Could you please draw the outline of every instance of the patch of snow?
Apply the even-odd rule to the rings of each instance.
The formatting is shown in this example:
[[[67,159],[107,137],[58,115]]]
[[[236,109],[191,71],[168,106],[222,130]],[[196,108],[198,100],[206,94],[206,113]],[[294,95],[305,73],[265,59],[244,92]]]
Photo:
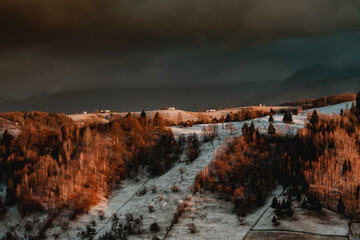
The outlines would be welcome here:
[[[356,103],[352,101],[349,102],[345,102],[338,104],[324,107],[318,108],[309,109],[304,111],[304,114],[310,113],[314,111],[315,109],[319,112],[323,114],[329,114],[327,115],[336,114],[340,114],[341,109],[343,109],[345,111],[346,109],[350,109],[352,105],[352,103]]]
[[[269,230],[283,230],[299,232],[303,232],[322,235],[328,235],[347,236],[349,231],[348,226],[348,218],[343,217],[336,213],[328,210],[324,208],[320,211],[311,211],[300,207],[301,203],[294,200],[292,201],[293,217],[284,216],[280,217],[278,226],[274,226],[272,220],[275,215],[275,211],[273,208],[269,208],[265,213],[258,223],[254,226],[254,230],[260,231]]]

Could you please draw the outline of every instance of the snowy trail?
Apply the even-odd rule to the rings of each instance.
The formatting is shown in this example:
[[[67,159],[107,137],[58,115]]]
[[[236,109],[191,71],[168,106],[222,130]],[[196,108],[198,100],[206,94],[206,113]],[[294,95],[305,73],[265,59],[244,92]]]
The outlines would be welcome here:
[[[100,202],[99,204],[95,206],[86,214],[81,215],[80,217],[75,220],[70,222],[69,227],[70,228],[65,231],[60,228],[52,228],[47,231],[47,235],[48,239],[55,239],[53,235],[58,233],[60,239],[78,239],[77,234],[83,228],[92,221],[95,221],[96,223],[95,229],[97,234],[106,226],[111,222],[111,220],[115,213],[119,212],[137,193],[146,182],[147,180],[141,182],[125,181],[120,189],[114,190],[112,194],[108,200]],[[67,218],[65,213],[63,214],[66,216],[58,216],[54,223],[54,226],[57,226]],[[100,211],[104,213],[104,220],[100,220],[99,216]]]
[[[146,180],[138,189],[124,204],[120,206],[120,208],[115,211],[108,219],[103,226],[99,229],[97,231],[94,237],[96,238],[97,237],[102,233],[103,229],[107,226],[115,215],[119,213],[119,212],[127,203],[133,199],[136,195],[144,186],[149,180]]]

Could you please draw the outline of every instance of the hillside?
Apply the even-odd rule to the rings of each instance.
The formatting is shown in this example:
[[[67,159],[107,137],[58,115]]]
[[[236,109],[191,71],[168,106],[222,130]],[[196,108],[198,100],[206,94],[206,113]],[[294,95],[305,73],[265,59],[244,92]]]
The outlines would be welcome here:
[[[108,199],[103,199],[86,214],[81,215],[75,220],[71,220],[65,232],[60,226],[66,218],[66,212],[53,219],[53,226],[46,231],[47,238],[51,239],[55,237],[72,239],[77,238],[79,232],[90,222],[95,222],[96,236],[100,236],[110,229],[112,222],[112,217],[115,213],[121,219],[125,219],[128,213],[132,213],[135,218],[141,214],[143,223],[141,238],[150,239],[154,234],[147,229],[151,223],[156,222],[160,225],[160,231],[156,235],[164,239],[172,239],[181,233],[184,239],[205,238],[210,234],[216,239],[220,239],[223,234],[229,234],[227,239],[237,239],[245,237],[245,239],[263,239],[263,234],[269,234],[266,225],[269,221],[266,213],[270,211],[268,207],[272,196],[280,196],[282,192],[281,188],[275,189],[268,199],[266,204],[248,216],[244,225],[238,225],[236,217],[232,212],[231,202],[218,202],[215,196],[209,193],[193,193],[190,188],[197,173],[209,164],[217,150],[225,144],[230,139],[241,135],[241,128],[245,122],[234,122],[236,130],[233,135],[220,124],[216,124],[219,129],[219,136],[215,141],[202,144],[200,156],[190,164],[186,163],[186,156],[182,155],[179,162],[169,171],[159,177],[149,178],[146,174],[135,181],[130,179],[123,182],[120,188],[114,191]],[[317,224],[314,230],[306,228],[298,228],[304,224],[300,222],[294,224],[283,222],[281,230],[282,234],[298,234],[303,231],[316,236],[329,235],[333,240],[348,235],[345,220],[339,221],[337,215],[331,212],[325,212],[326,217],[333,220],[324,222],[319,221],[317,216],[313,216],[313,220],[306,220]],[[41,225],[48,216],[44,214],[21,217],[15,207],[11,207],[3,219],[12,219],[12,221],[1,221],[2,233],[6,232],[10,227],[16,225],[13,232],[21,236],[27,222],[31,222],[35,219],[43,219],[37,223]],[[282,122],[282,114],[274,115],[274,125],[278,133],[296,134],[297,130],[303,128],[307,118],[307,111],[302,114],[294,117],[294,123],[288,124]],[[177,138],[184,134],[196,133],[200,136],[205,125],[195,125],[191,127],[170,127]],[[180,217],[180,222],[169,229],[169,224],[180,203],[186,203],[184,215]],[[352,103],[343,103],[317,110],[326,114],[337,113],[349,107]],[[269,124],[267,116],[252,120],[262,133],[266,133]],[[170,119],[176,116],[181,110],[163,110],[162,114]],[[189,223],[195,223],[198,231],[195,235],[186,232]],[[84,121],[84,118],[90,118],[94,116],[82,115],[71,116],[78,121]],[[211,233],[215,229],[227,230],[219,236],[217,231]],[[180,190],[175,192],[171,190],[171,186],[177,186]],[[150,205],[154,207],[155,211],[151,213],[147,210]],[[302,219],[304,215],[300,210],[298,218]],[[130,239],[138,239],[137,235],[130,235]],[[143,194],[139,194],[144,189],[148,190]],[[188,113],[188,117],[192,118],[192,114]],[[336,230],[331,224],[337,225]],[[169,111],[175,111],[171,115]],[[156,186],[155,191],[151,190]]]

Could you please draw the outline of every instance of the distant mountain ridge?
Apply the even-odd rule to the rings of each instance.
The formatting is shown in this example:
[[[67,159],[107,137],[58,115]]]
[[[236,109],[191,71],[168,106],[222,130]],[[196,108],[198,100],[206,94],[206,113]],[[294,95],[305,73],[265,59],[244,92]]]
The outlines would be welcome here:
[[[328,65],[322,64],[318,64],[306,67],[297,71],[291,76],[282,82],[281,83],[281,88],[289,88],[297,86],[302,86],[310,84],[321,84],[327,82],[327,83],[331,82],[340,83],[335,80],[349,81],[351,83],[355,82],[359,83],[360,77],[360,68],[354,66],[343,68],[337,69],[339,68],[334,68]]]
[[[134,111],[158,109],[163,105],[174,106],[185,110],[196,111],[200,108],[237,107],[261,104],[272,105],[278,105],[285,102],[295,101],[300,99],[315,98],[344,93],[355,93],[360,90],[360,67],[335,68],[324,64],[317,64],[300,69],[290,76],[282,81],[276,82],[241,82],[229,84],[209,84],[184,86],[158,87],[109,88],[86,90],[77,90],[60,92],[52,94],[43,93],[34,95],[21,100],[8,100],[0,99],[0,112],[17,111],[28,111],[35,110],[51,112],[60,112],[71,113],[80,112],[84,110],[91,111],[98,109],[109,109],[121,111]]]
[[[353,66],[344,68],[337,68],[324,64],[317,64],[309,66],[300,69],[290,76],[282,81],[280,81],[276,87],[269,93],[251,98],[240,98],[228,103],[229,106],[234,107],[240,103],[253,104],[258,104],[260,103],[270,105],[277,105],[281,103],[294,101],[302,99],[317,98],[344,93],[355,93],[360,91],[360,67]]]
[[[192,111],[196,111],[203,107],[215,107],[225,106],[223,102],[230,101],[239,95],[249,98],[256,96],[263,95],[271,89],[274,84],[268,82],[258,83],[249,83],[222,84],[210,85],[155,87],[111,88],[65,91],[52,94],[38,94],[19,100],[12,100],[0,101],[0,112],[17,111],[27,111],[34,110],[50,112],[60,112],[71,113],[104,109],[108,109],[120,111],[135,111],[159,109],[163,105],[174,106],[181,109]]]

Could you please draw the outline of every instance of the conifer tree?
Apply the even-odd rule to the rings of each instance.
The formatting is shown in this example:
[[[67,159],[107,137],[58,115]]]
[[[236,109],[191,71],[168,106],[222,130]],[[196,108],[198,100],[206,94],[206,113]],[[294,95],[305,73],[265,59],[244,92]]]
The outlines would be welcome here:
[[[355,114],[358,118],[360,115],[360,92],[357,93],[356,102],[356,114]]]
[[[143,109],[142,112],[141,112],[139,121],[142,127],[145,128],[146,128],[147,122],[147,116],[145,111]]]
[[[268,121],[270,122],[274,122],[273,114],[272,116],[271,114]]]
[[[359,199],[360,185],[358,184],[354,194],[355,195],[357,200]]]
[[[342,199],[342,196],[340,196],[339,201],[337,207],[338,212],[341,214],[343,214],[345,210],[345,206]]]
[[[231,116],[229,115],[231,114],[227,114],[225,120],[225,122],[231,122],[232,120]]]
[[[242,132],[245,136],[247,134],[249,130],[249,126],[248,123],[245,122],[243,126],[242,127]]]
[[[249,131],[250,135],[251,135],[256,131],[254,122],[252,122],[250,126]]]
[[[165,125],[163,118],[160,116],[159,112],[156,112],[153,120],[153,125],[156,126],[161,127]]]
[[[291,206],[290,206],[287,211],[288,216],[291,217],[293,216],[293,211]]]
[[[271,137],[272,136],[274,135],[276,131],[275,128],[271,122],[268,128],[268,133]]]
[[[287,123],[291,123],[293,121],[291,112],[287,112],[284,114],[283,121],[283,122]]]
[[[345,160],[343,164],[342,173],[344,176],[348,170],[347,160]]]
[[[3,210],[4,208],[5,207],[1,197],[0,195],[0,215]]]
[[[188,158],[188,160],[192,162],[194,160],[200,155],[200,143],[198,139],[198,137],[196,133],[192,134],[191,133],[188,137],[187,146],[187,150],[186,154]]]
[[[275,195],[272,201],[271,207],[275,209],[277,208],[279,204],[277,199]]]
[[[310,122],[312,125],[315,125],[319,123],[319,118],[318,114],[316,110],[314,110],[311,117]]]
[[[274,225],[278,225],[278,221],[275,215],[272,220],[272,222]]]

